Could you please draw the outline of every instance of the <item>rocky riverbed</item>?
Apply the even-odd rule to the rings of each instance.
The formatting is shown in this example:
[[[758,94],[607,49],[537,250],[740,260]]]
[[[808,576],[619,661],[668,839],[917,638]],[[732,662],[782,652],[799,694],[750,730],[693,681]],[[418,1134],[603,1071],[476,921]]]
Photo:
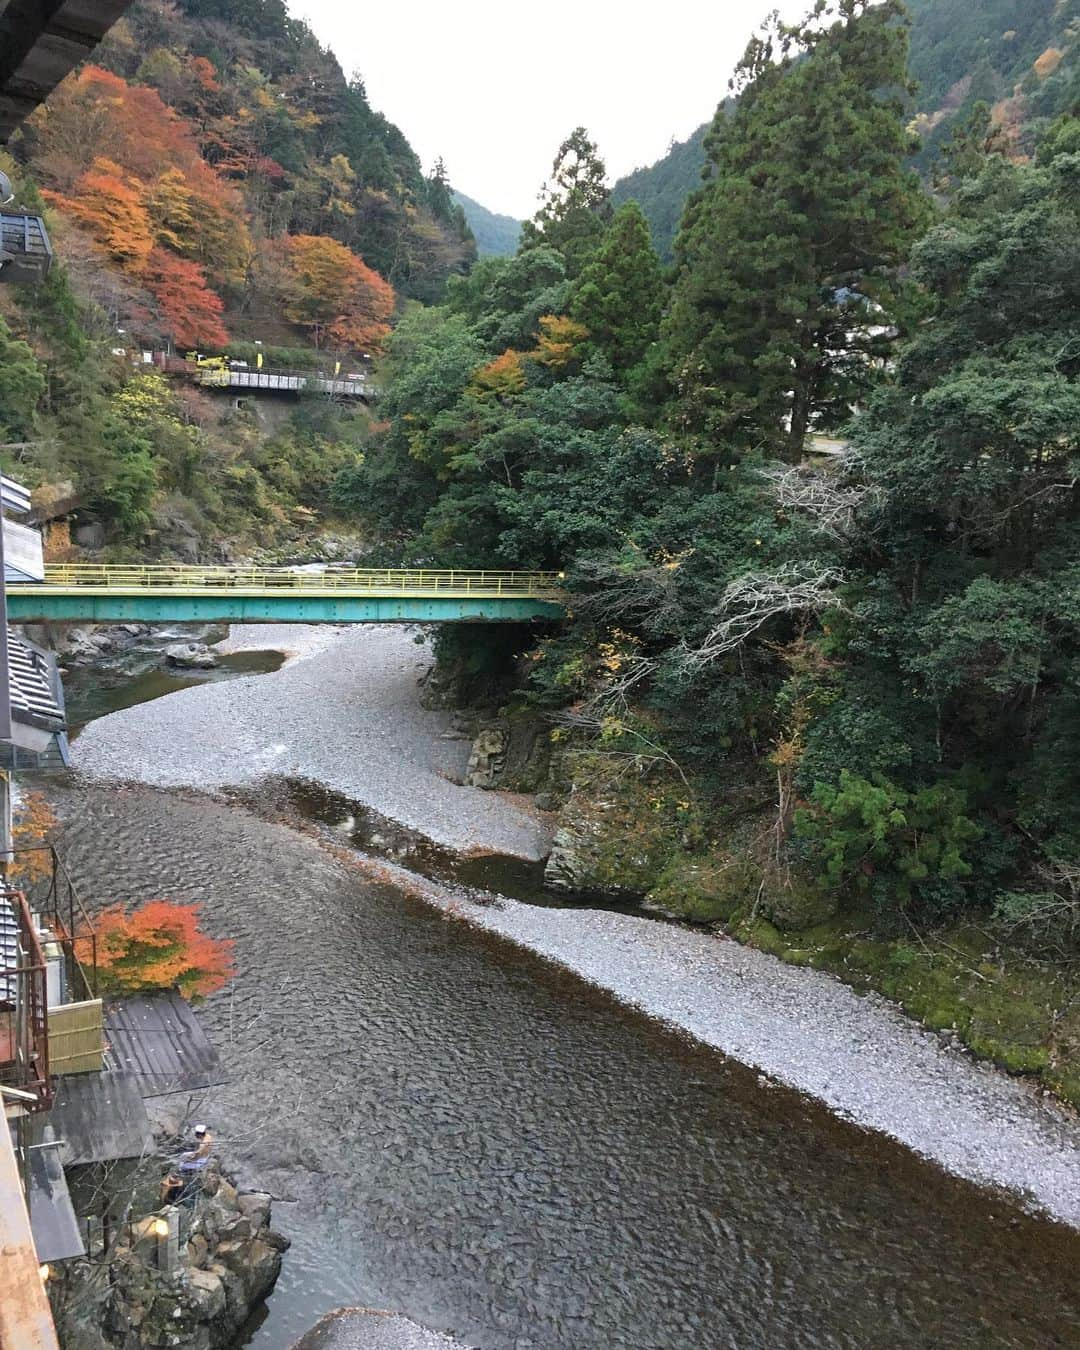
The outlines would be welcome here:
[[[205,788],[248,785],[270,776],[310,778],[452,849],[541,858],[550,846],[550,828],[541,815],[481,790],[459,786],[469,759],[469,740],[456,736],[449,715],[422,707],[417,683],[430,665],[430,649],[413,641],[415,634],[403,628],[359,626],[346,630],[292,625],[236,627],[219,652],[281,647],[292,658],[275,674],[190,688],[94,722],[79,737],[78,769],[96,778],[130,779],[162,787],[195,786]]]

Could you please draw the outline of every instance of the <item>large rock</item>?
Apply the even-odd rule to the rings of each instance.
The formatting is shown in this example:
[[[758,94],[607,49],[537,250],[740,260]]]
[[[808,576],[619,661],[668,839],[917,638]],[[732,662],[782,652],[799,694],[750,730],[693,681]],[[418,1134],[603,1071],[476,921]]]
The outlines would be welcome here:
[[[157,1267],[157,1242],[118,1245],[112,1249],[107,1282],[96,1267],[72,1263],[57,1271],[61,1340],[65,1350],[169,1350],[227,1350],[258,1304],[270,1293],[278,1276],[288,1241],[270,1229],[270,1197],[258,1192],[242,1197],[212,1162],[201,1180],[201,1190],[190,1217],[191,1230],[177,1269],[168,1272]]]
[[[195,642],[181,642],[173,644],[166,648],[164,653],[166,664],[173,667],[185,669],[210,669],[218,666],[218,658],[205,643]]]
[[[320,1322],[297,1342],[292,1350],[467,1350],[463,1343],[428,1329],[404,1317],[380,1311],[361,1308],[343,1308],[325,1315]]]
[[[681,783],[673,783],[651,766],[635,767],[633,762],[585,752],[570,757],[572,789],[559,815],[554,843],[545,868],[545,884],[555,889],[584,894],[601,894],[615,897],[642,898],[657,884],[674,853],[690,844],[696,828],[696,809],[688,791]]]
[[[483,728],[474,740],[466,772],[465,783],[469,786],[491,789],[498,783],[506,762],[507,734],[502,728],[497,726]]]
[[[212,1271],[199,1269],[193,1269],[188,1272],[188,1281],[195,1305],[204,1320],[211,1321],[224,1312],[226,1305],[225,1289],[219,1276]]]

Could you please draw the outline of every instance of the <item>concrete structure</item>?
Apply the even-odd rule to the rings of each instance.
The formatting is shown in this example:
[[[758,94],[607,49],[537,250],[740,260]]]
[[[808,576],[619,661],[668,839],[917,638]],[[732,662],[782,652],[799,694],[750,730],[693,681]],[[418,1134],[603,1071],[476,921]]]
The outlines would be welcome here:
[[[5,144],[16,125],[29,115],[78,64],[85,60],[129,5],[131,0],[10,0],[0,8],[0,144]]]

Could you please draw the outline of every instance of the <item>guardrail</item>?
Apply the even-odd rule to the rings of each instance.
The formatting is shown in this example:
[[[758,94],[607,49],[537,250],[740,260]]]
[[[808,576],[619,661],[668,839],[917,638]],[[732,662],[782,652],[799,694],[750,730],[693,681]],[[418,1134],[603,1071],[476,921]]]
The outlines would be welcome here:
[[[91,587],[108,590],[171,589],[240,589],[258,591],[282,589],[319,594],[342,592],[377,595],[416,594],[491,597],[498,596],[552,599],[559,597],[565,574],[551,571],[522,572],[493,570],[415,569],[328,569],[316,572],[289,569],[233,566],[139,565],[75,563],[48,565],[45,570],[45,588]]]

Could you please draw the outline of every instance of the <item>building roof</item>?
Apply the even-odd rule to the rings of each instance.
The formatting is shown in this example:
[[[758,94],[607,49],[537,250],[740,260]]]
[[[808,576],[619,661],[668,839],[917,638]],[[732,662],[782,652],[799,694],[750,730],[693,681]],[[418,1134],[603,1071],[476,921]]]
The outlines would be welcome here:
[[[29,1182],[27,1199],[34,1242],[39,1261],[56,1262],[85,1256],[85,1248],[59,1155],[60,1146],[51,1127],[46,1126],[43,1141],[30,1147],[29,1154]]]
[[[105,1007],[105,1026],[110,1058],[117,1072],[133,1076],[143,1097],[207,1088],[219,1082],[219,1057],[190,1006],[177,992],[143,996],[127,996],[110,1001]]]
[[[0,144],[5,144],[14,128],[50,95],[52,89],[91,53],[132,0],[7,0],[6,5],[0,0]]]
[[[46,739],[65,731],[66,721],[55,657],[41,648],[9,631],[8,640],[11,714],[13,723],[13,738],[17,744],[23,743],[18,732],[20,728],[26,733],[42,733]],[[28,743],[26,749],[42,748]]]
[[[137,1080],[127,1074],[105,1071],[60,1076],[57,1080],[56,1096],[49,1118],[60,1142],[60,1158],[64,1167],[139,1158],[154,1154],[154,1138]]]

